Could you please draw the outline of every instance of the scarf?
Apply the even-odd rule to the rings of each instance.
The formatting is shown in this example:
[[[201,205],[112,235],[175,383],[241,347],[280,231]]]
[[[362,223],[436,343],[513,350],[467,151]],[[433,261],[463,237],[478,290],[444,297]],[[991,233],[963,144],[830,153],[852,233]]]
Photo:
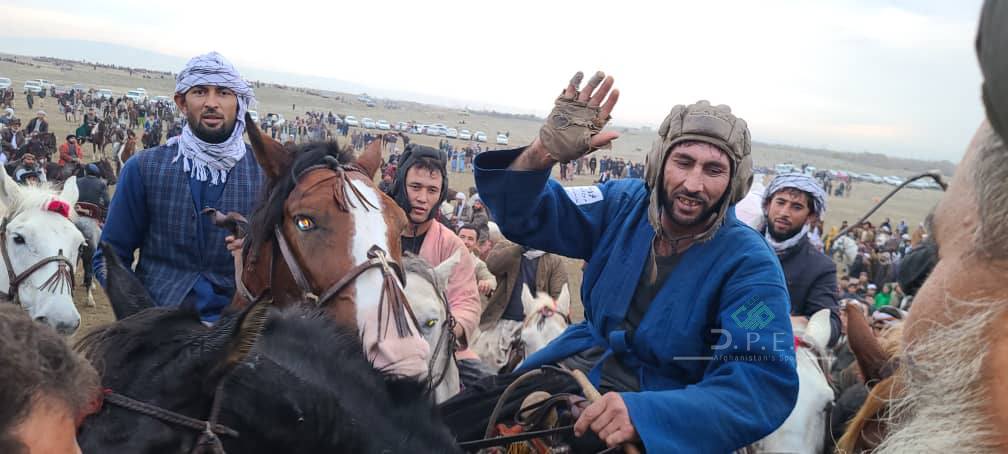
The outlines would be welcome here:
[[[169,146],[178,144],[178,152],[172,163],[182,160],[184,171],[197,180],[208,181],[213,185],[226,183],[227,174],[246,153],[246,147],[243,137],[245,129],[245,115],[250,105],[255,102],[254,92],[237,71],[233,65],[215,51],[192,58],[177,77],[176,94],[183,94],[198,84],[228,88],[237,94],[238,108],[235,126],[230,136],[223,142],[214,144],[206,142],[196,136],[188,123],[184,119],[182,133],[167,140]]]
[[[770,229],[768,225],[764,229],[764,236],[766,240],[771,246],[777,254],[779,254],[788,249],[796,245],[804,237],[809,233],[809,225],[805,224],[800,232],[792,237],[784,241],[778,242],[770,235]]]

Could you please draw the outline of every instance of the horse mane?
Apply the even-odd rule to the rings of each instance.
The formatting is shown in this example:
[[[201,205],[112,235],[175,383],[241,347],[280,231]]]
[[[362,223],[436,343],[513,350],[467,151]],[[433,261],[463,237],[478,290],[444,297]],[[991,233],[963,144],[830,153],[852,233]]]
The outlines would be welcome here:
[[[434,269],[423,259],[417,255],[408,251],[403,253],[401,264],[404,274],[413,274],[422,278],[430,284],[434,288],[440,290],[445,289],[445,284],[440,281]]]
[[[32,208],[42,208],[52,199],[60,199],[60,192],[51,181],[40,185],[26,185],[20,186],[19,196],[9,205],[0,204],[0,211],[4,215],[10,215],[11,217]],[[70,216],[77,216],[72,208],[70,209]]]
[[[337,142],[333,140],[324,142],[313,142],[285,149],[295,157],[289,168],[283,171],[286,175],[268,183],[260,196],[260,202],[252,213],[249,223],[249,230],[243,253],[243,259],[248,263],[250,251],[258,251],[265,242],[272,237],[274,228],[280,224],[283,218],[285,202],[291,192],[297,184],[297,178],[301,172],[312,166],[325,163],[325,157],[332,157],[342,164],[348,164],[354,162],[354,155],[350,152],[341,150]]]

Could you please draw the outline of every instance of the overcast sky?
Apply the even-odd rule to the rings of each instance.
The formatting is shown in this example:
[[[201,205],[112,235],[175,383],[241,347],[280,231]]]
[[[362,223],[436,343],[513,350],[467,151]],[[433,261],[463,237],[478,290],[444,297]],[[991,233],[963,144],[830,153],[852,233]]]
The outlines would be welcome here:
[[[316,2],[288,0],[226,2],[220,1],[48,0],[0,1],[5,20],[0,32],[4,42],[42,37],[91,40],[130,46],[183,58],[216,49],[240,67],[333,78],[387,90],[456,99],[477,106],[500,106],[523,112],[545,113],[573,71],[601,69],[613,75],[622,94],[614,122],[632,125],[657,125],[673,105],[704,99],[731,105],[734,112],[747,120],[755,140],[854,151],[869,151],[903,156],[957,161],[984,113],[979,98],[980,76],[973,47],[980,0],[942,1],[661,1],[447,1],[443,2],[381,1]],[[115,64],[115,54],[102,60]]]

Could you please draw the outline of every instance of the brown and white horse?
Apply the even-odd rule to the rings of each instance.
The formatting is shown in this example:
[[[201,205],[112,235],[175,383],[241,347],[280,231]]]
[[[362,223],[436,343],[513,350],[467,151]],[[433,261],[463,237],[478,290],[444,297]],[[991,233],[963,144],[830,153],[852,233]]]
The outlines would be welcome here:
[[[365,353],[378,369],[406,376],[426,376],[430,349],[419,333],[416,321],[403,293],[400,238],[407,221],[404,212],[374,184],[374,176],[381,163],[380,141],[376,141],[356,159],[340,150],[335,143],[313,143],[290,149],[260,132],[251,118],[246,118],[247,132],[255,156],[268,178],[265,199],[253,214],[243,251],[241,281],[232,307],[242,308],[252,301],[270,297],[279,306],[313,301],[341,325],[356,328],[361,336]]]

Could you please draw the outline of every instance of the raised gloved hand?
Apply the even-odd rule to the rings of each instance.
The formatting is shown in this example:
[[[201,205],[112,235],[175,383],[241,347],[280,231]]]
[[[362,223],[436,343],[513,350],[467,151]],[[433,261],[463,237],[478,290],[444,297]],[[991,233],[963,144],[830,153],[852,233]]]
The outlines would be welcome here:
[[[584,74],[579,71],[572,78],[564,92],[556,99],[554,108],[541,128],[537,142],[532,146],[541,145],[553,159],[562,163],[566,163],[607,145],[619,135],[614,132],[602,132],[618,99],[619,90],[612,90],[613,77],[607,77],[600,71],[595,73],[582,90],[579,89]]]

